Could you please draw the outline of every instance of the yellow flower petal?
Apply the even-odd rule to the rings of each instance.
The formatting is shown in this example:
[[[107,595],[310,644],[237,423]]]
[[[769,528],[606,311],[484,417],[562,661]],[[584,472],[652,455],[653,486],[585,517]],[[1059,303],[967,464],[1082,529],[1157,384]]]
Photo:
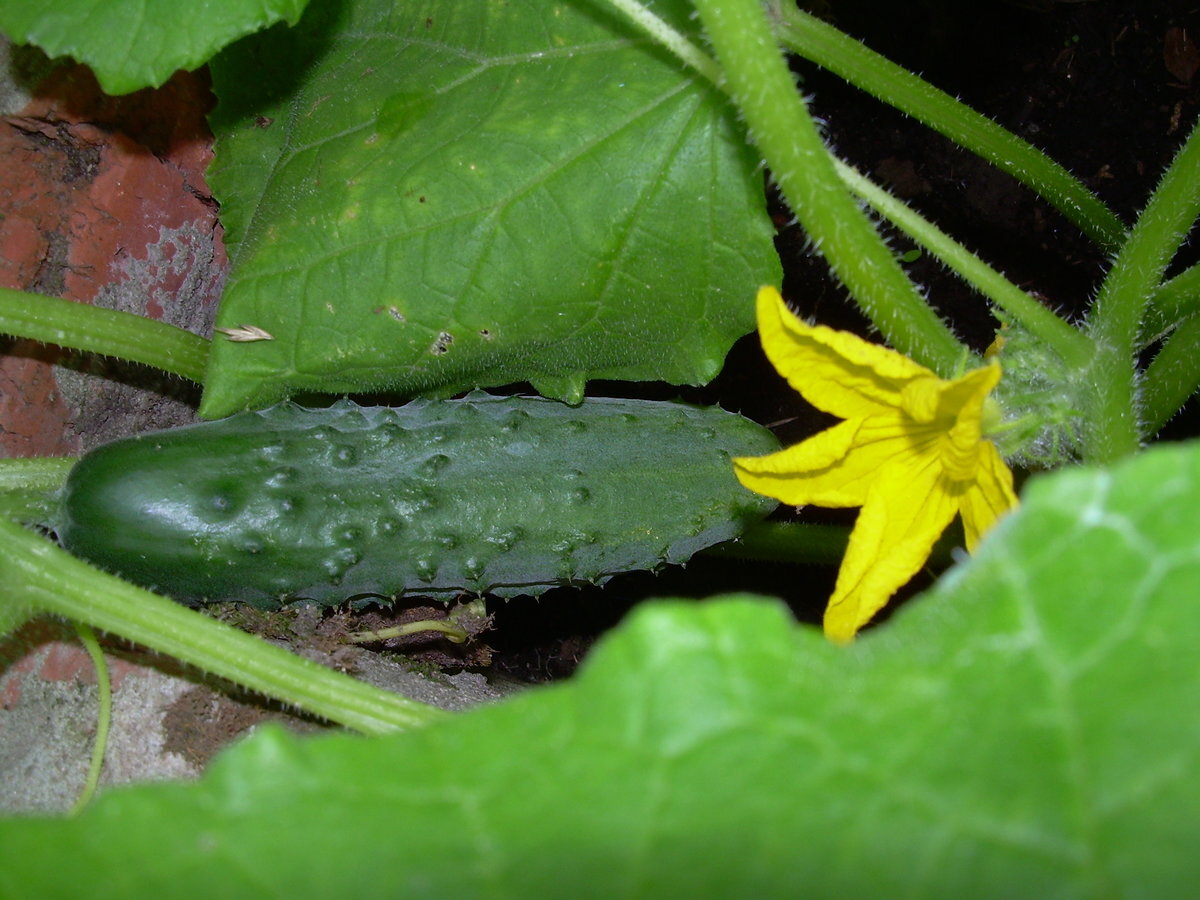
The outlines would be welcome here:
[[[829,478],[831,472],[836,471],[852,447],[859,424],[859,420],[851,420],[830,428],[799,444],[762,457],[739,457],[733,459],[736,475],[744,487],[757,493],[772,497],[792,506],[815,504],[837,507],[861,505],[865,487],[860,494],[837,489],[814,492],[814,486]]]
[[[793,388],[815,407],[842,418],[852,418],[898,407],[898,396],[910,380],[921,378],[937,378],[932,372],[900,354],[847,333],[820,326],[810,326],[791,312],[776,289],[768,286],[760,289],[757,300],[757,312],[761,341],[768,359]]]
[[[892,467],[908,470],[921,465],[921,459],[937,453],[939,442],[946,440],[944,430],[934,427],[921,427],[894,413],[847,420],[796,445],[763,457],[734,458],[735,473],[744,487],[792,506],[814,505],[837,508],[863,505],[869,489],[885,468]]]
[[[963,495],[960,505],[967,551],[973,554],[982,537],[1002,515],[1016,506],[1018,502],[1013,487],[1012,473],[992,443],[984,443],[981,448],[980,460],[974,484]]]
[[[956,513],[957,507],[952,498],[938,487],[935,473],[925,472],[923,478],[911,473],[901,485],[892,480],[875,484],[857,520],[839,574],[836,586],[825,613],[824,630],[830,640],[848,642],[927,561],[934,544]]]

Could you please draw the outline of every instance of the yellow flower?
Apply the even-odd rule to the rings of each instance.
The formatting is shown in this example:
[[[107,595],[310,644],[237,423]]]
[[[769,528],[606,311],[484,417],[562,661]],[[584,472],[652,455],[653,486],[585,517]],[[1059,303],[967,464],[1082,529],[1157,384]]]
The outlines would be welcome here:
[[[936,540],[957,514],[961,514],[969,552],[1002,514],[1016,504],[1011,471],[981,429],[985,402],[1001,376],[998,364],[988,365],[949,382],[901,354],[848,333],[804,323],[789,311],[777,290],[765,286],[758,292],[757,311],[761,342],[771,363],[811,405],[846,420],[790,448],[765,456],[734,459],[738,480],[751,490],[795,506],[861,507],[824,620],[825,633],[834,641],[849,641],[925,563]]]

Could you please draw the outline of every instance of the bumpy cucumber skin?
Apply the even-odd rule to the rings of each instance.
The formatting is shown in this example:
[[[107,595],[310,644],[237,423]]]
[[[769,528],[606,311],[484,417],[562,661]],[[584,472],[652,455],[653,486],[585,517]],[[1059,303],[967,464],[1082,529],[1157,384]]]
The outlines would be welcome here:
[[[324,410],[288,405],[112,442],[83,456],[67,480],[58,535],[66,549],[128,579],[186,602],[233,599],[268,607],[298,595],[330,606],[356,595],[536,594],[563,583],[603,581],[617,573],[682,562],[701,549],[736,536],[776,504],[743,488],[735,478],[729,457],[774,452],[779,444],[765,428],[724,410],[667,402],[591,398],[578,408],[539,398],[503,398],[477,394],[461,400],[418,401],[399,408],[361,407],[344,401]]]

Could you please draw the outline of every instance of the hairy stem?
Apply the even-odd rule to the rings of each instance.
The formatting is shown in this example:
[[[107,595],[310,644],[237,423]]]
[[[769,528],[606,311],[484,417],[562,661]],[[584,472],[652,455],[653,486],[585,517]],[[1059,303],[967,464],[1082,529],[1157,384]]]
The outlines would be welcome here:
[[[1182,407],[1200,387],[1200,313],[1184,320],[1169,337],[1145,373],[1142,386],[1142,415],[1145,434],[1149,437],[1155,435]]]
[[[966,351],[917,291],[871,223],[844,185],[787,68],[759,0],[696,0],[695,4],[726,75],[728,91],[734,99],[783,194],[819,252],[862,309],[896,349],[948,378],[958,368]]]
[[[1062,167],[1033,146],[901,66],[871,50],[857,40],[790,3],[773,0],[770,4],[776,19],[778,37],[787,48],[930,127],[1024,183],[1057,208],[1108,252],[1115,252],[1125,236],[1124,225],[1090,190]]]
[[[1091,342],[1081,333],[959,243],[900,201],[845,164],[835,161],[840,175],[854,192],[1007,313],[1054,350],[1072,367],[1085,366],[1092,356]]]
[[[609,0],[610,4],[616,8],[658,42],[690,67],[715,84],[721,81],[721,70],[715,61],[669,24],[637,0]]]
[[[0,519],[0,568],[6,592],[0,603],[20,613],[47,612],[106,631],[193,665],[212,674],[361,732],[375,734],[420,727],[447,715],[434,707],[375,688],[322,666],[94,568],[14,522]]]
[[[0,288],[0,333],[145,364],[198,383],[203,382],[210,341],[175,326],[144,317],[66,300]]]
[[[1090,315],[1089,330],[1097,351],[1088,375],[1089,403],[1083,452],[1087,461],[1108,462],[1136,451],[1143,435],[1138,417],[1138,399],[1136,390],[1135,347],[1149,296],[1161,281],[1164,270],[1200,213],[1200,128],[1195,126],[1153,193],[1103,283]]]
[[[75,460],[67,457],[0,459],[0,515],[20,521],[50,526],[54,526],[58,505],[58,494]]]
[[[1157,287],[1151,295],[1139,338],[1138,350],[1148,346],[1184,319],[1200,312],[1200,263],[1193,265]]]

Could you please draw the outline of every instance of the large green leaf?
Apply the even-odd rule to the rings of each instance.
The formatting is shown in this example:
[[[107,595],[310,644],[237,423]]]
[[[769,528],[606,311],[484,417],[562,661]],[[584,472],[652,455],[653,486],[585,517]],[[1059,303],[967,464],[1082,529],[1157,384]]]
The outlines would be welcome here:
[[[296,30],[276,29],[238,44],[215,61],[217,159],[211,174],[235,262],[217,325],[262,328],[272,340],[215,342],[202,413],[214,417],[302,390],[436,393],[529,380],[547,394],[575,401],[590,378],[703,383],[716,374],[732,341],[753,328],[753,289],[779,277],[759,171],[722,95],[589,0],[463,3],[459,0],[318,0]],[[672,0],[661,5],[687,28],[687,4]]]
[[[103,89],[114,95],[164,83],[176,70],[198,68],[220,49],[240,37],[280,21],[297,22],[308,0],[159,0],[0,0],[0,30],[16,41],[35,44],[52,56],[69,55],[91,66]]]
[[[831,645],[812,629],[796,627],[777,604],[745,597],[648,606],[600,647],[577,679],[398,738],[298,740],[278,732],[262,733],[223,757],[200,785],[148,787],[111,793],[74,821],[11,821],[0,825],[0,889],[9,896],[59,896],[86,882],[89,896],[591,896],[1036,897],[1183,896],[1200,874],[1193,847],[1200,824],[1198,642],[1200,638],[1200,451],[1177,447],[1150,452],[1114,471],[1073,471],[1031,484],[1023,508],[935,590],[847,649]]]

